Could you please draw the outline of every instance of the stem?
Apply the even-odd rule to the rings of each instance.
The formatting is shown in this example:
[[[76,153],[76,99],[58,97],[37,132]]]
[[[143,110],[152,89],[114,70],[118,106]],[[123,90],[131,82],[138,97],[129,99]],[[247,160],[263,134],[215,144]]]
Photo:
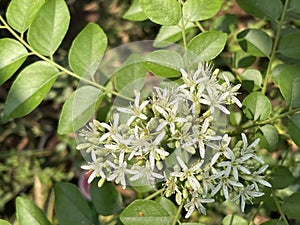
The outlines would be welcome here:
[[[183,207],[183,201],[182,201],[175,215],[172,225],[176,225],[177,221],[177,219],[178,221]]]
[[[279,22],[278,27],[275,38],[274,43],[271,54],[267,69],[266,74],[263,85],[262,90],[261,92],[264,94],[266,93],[268,82],[271,76],[272,64],[275,57],[275,55],[279,42],[280,36],[284,21],[286,12],[289,4],[289,0],[286,0],[284,6],[281,17]]]
[[[248,129],[259,126],[267,124],[274,122],[279,119],[284,118],[288,116],[292,115],[298,112],[300,112],[300,108],[296,108],[296,109],[291,110],[287,112],[281,114],[272,118],[261,121],[256,122],[253,124],[245,126],[242,126],[240,130],[239,128],[239,131],[230,133],[232,136],[235,136]],[[229,133],[231,132],[227,132]]]
[[[3,18],[4,17],[0,16],[0,20],[4,25],[5,28],[20,42],[29,50],[35,55],[41,59],[51,64],[66,74],[67,74],[73,77],[86,83],[94,86],[103,91],[107,93],[110,93],[117,96],[130,101],[134,101],[133,99],[123,95],[110,89],[96,83],[88,79],[82,77],[76,74],[60,65],[54,62],[52,56],[50,56],[50,59],[40,54],[33,49],[28,43],[24,41],[22,37],[17,34],[6,22]]]
[[[200,30],[201,32],[205,32],[205,29],[204,28],[199,21],[195,21],[195,23]]]
[[[150,200],[162,193],[164,190],[164,188],[161,189],[157,191],[145,198],[145,200]]]
[[[286,218],[284,213],[283,212],[279,202],[276,196],[274,190],[272,194],[272,195],[276,206],[281,216],[281,217],[286,224],[289,225],[289,223]]]

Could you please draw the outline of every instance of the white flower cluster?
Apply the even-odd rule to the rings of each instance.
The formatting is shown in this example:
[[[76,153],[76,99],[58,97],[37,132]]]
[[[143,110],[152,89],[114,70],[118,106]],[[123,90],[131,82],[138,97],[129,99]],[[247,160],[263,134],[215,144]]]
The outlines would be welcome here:
[[[226,106],[236,103],[241,108],[241,103],[236,97],[240,85],[232,86],[227,78],[219,79],[217,71],[213,72],[211,66],[204,64],[199,64],[197,70],[189,73],[181,69],[182,79],[181,84],[176,86],[155,87],[151,97],[142,100],[141,93],[137,93],[133,103],[126,107],[117,107],[109,123],[100,122],[95,120],[78,134],[85,140],[77,146],[77,150],[83,150],[91,155],[92,161],[81,168],[93,171],[87,182],[91,182],[95,177],[101,177],[99,185],[105,180],[114,182],[123,186],[132,185],[137,181],[142,184],[163,186],[166,198],[175,194],[177,204],[184,204],[187,219],[196,208],[205,215],[206,211],[203,204],[215,201],[216,196],[239,202],[243,212],[247,201],[262,196],[261,186],[271,187],[269,183],[263,179],[267,166],[255,153],[255,148],[259,141],[258,139],[249,145],[246,135],[242,133],[242,139],[234,147],[230,147],[231,139],[227,134],[219,135],[215,126],[215,112],[231,113]]]

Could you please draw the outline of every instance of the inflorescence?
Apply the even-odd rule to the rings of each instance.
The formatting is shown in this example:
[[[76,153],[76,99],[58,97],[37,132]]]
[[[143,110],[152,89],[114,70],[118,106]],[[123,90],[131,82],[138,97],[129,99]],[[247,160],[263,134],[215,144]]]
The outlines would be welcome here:
[[[164,194],[167,198],[174,194],[178,205],[184,204],[186,212],[187,219],[195,209],[206,214],[205,203],[213,202],[217,199],[229,200],[240,203],[241,211],[245,210],[245,202],[264,194],[261,190],[262,186],[272,187],[264,178],[267,167],[263,160],[256,155],[255,149],[259,142],[258,138],[249,145],[247,137],[243,132],[240,140],[232,147],[231,138],[226,134],[220,134],[218,124],[219,114],[229,114],[228,105],[235,104],[241,108],[241,102],[236,98],[240,85],[232,86],[228,78],[224,76],[220,79],[217,71],[207,64],[200,64],[195,71],[189,72],[181,69],[182,81],[179,85],[166,85],[162,87],[154,87],[151,97],[143,98],[141,93],[137,91],[134,101],[127,107],[117,107],[111,114],[111,119],[109,123],[100,122],[95,119],[78,134],[84,139],[76,148],[90,154],[92,161],[81,167],[92,172],[87,182],[91,182],[95,177],[101,177],[98,183],[99,187],[105,180],[121,184],[124,189],[128,185],[157,185],[164,188]]]

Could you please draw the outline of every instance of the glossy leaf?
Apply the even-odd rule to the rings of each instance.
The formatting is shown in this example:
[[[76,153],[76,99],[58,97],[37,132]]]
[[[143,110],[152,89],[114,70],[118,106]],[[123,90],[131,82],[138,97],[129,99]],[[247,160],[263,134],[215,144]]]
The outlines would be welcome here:
[[[87,201],[83,197],[80,192],[78,188],[73,184],[65,182],[60,182],[55,184],[54,190],[55,196],[55,207],[56,217],[60,225],[69,225],[80,224],[93,225],[95,224],[89,207]]]
[[[300,1],[296,0],[290,0],[290,2],[289,9],[298,13],[300,13]]]
[[[3,120],[6,121],[11,118],[16,118],[21,117],[30,113],[33,109],[37,107],[45,97],[52,86],[60,72],[52,65],[50,63],[38,61],[28,66],[22,70],[12,85],[7,98],[6,104],[4,109],[4,113]]]
[[[98,187],[98,182],[96,178],[92,183],[90,187],[90,191],[92,200],[92,202],[97,212],[101,215],[107,216],[115,213],[119,213],[123,208],[123,204],[122,199],[120,194],[116,189],[116,188],[112,182],[106,182],[100,187]]]
[[[181,223],[181,225],[204,225],[206,224],[200,223]]]
[[[269,99],[264,95],[258,92],[253,92],[247,96],[243,101],[243,111],[247,118],[255,121],[260,120],[264,120],[268,118],[271,112],[271,104]]]
[[[268,124],[259,128],[259,130],[256,134],[256,138],[260,138],[259,146],[268,150],[271,152],[275,151],[277,148],[279,136],[277,129],[272,125]]]
[[[7,221],[0,219],[0,225],[10,225],[12,224]]]
[[[159,203],[149,200],[136,200],[133,202],[121,213],[120,218],[124,225],[142,225],[140,224],[146,225],[161,224],[168,225],[172,224],[173,219],[168,213]]]
[[[93,23],[89,23],[78,35],[73,42],[69,52],[69,64],[72,70],[77,74],[82,77],[89,79],[92,77],[98,68],[99,64],[107,46],[107,39],[106,35],[103,31],[97,24]]]
[[[17,197],[16,202],[16,210],[17,220],[19,225],[49,225],[51,224],[41,209],[37,206],[35,204],[32,200],[26,199],[22,197]]]
[[[249,54],[254,56],[258,56],[262,57],[269,56],[272,50],[272,40],[270,36],[266,33],[260,30],[256,29],[248,29],[241,31],[237,36],[237,37],[239,44],[243,50]]]
[[[140,2],[139,0],[134,0],[131,5],[129,9],[127,10],[123,16],[124,19],[135,21],[142,21],[147,19],[147,17],[143,11],[141,7]]]
[[[300,32],[293,32],[283,36],[283,37],[280,41],[278,51],[285,56],[296,59],[300,60],[300,48],[299,44],[300,40]]]
[[[114,74],[114,82],[116,90],[124,95],[129,96],[134,96],[134,90],[140,91],[143,88],[146,75],[146,69],[144,65],[143,61],[139,55],[131,55],[124,63]]]
[[[189,50],[197,55],[197,61],[208,61],[213,59],[221,53],[225,46],[227,39],[227,34],[217,31],[206,31],[196,36],[189,42],[188,47]]]
[[[263,0],[265,1],[257,0],[237,0],[238,5],[246,12],[249,14],[258,18],[277,21],[276,20],[280,17],[282,10],[283,6],[281,1],[279,0]]]
[[[189,0],[185,2],[184,3],[182,9],[183,16],[186,21],[196,21],[205,20],[211,18],[217,14],[221,7],[223,2],[223,0],[216,0],[212,1],[204,0]]]
[[[296,65],[290,65],[292,66],[287,66],[280,71],[278,79],[278,83],[280,88],[280,90],[285,100],[294,108],[300,107],[300,88],[299,90],[300,82],[300,67]]]
[[[156,47],[164,47],[172,44],[182,39],[182,29],[177,26],[161,26],[161,27],[156,37],[155,38],[153,46]],[[191,29],[192,28],[196,26],[192,23],[189,23],[185,25],[185,32],[188,33]]]
[[[140,0],[141,7],[148,18],[155,23],[162,25],[169,25],[167,26],[173,25],[177,25],[181,17],[180,12],[181,14],[180,3],[176,0],[163,0],[165,1],[157,0]]]
[[[282,189],[287,187],[294,182],[295,179],[292,174],[287,167],[283,166],[278,166],[274,172],[273,171],[272,177],[270,181],[271,184],[273,189]]]
[[[282,221],[278,219],[272,219],[268,221],[261,224],[262,225],[285,225],[287,224]]]
[[[262,75],[259,70],[253,69],[248,69],[244,71],[240,76],[242,80],[242,84],[245,89],[249,92],[258,90],[261,88],[262,82]]]
[[[296,145],[300,147],[300,138],[299,140],[300,134],[300,114],[296,114],[292,116],[291,116],[289,120],[288,121],[288,132],[290,136],[295,143]]]
[[[68,29],[70,18],[69,10],[64,0],[48,0],[41,8],[36,15],[36,16],[28,30],[27,38],[29,43],[34,50],[43,55],[48,56],[52,56],[57,49],[61,43]]]
[[[45,0],[25,0],[27,1],[21,0],[12,0],[9,5],[7,9],[6,14],[7,21],[10,26],[17,31],[21,33],[24,33],[28,28],[31,24],[40,8],[45,2]]]
[[[2,84],[12,76],[20,67],[26,59],[28,55],[28,53],[25,47],[17,41],[13,39],[7,38],[2,38],[4,39],[0,39],[0,85]]]
[[[167,198],[163,197],[161,197],[157,199],[157,202],[167,211],[170,216],[172,216],[176,214],[177,210],[177,208],[172,201]]]
[[[248,222],[243,218],[237,215],[231,214],[226,216],[225,216],[222,221],[222,225],[248,225]]]
[[[233,57],[233,64],[235,68],[246,68],[250,66],[255,62],[256,58],[255,56],[250,55],[242,50],[237,50],[239,51],[234,52]]]
[[[212,23],[210,30],[214,30],[223,32],[228,34],[232,33],[236,26],[238,22],[238,18],[236,15],[230,14],[223,14],[225,15],[218,16]]]
[[[59,121],[58,130],[58,134],[66,134],[71,133],[76,131],[85,125],[92,117],[101,102],[102,98],[102,91],[92,86],[83,86],[75,91],[66,101],[63,106]]]
[[[182,56],[178,53],[174,51],[168,50],[158,50],[148,54],[144,57],[145,63],[146,68],[155,75],[167,78],[176,77],[177,77],[181,76],[180,69],[184,67]]]
[[[291,195],[285,198],[283,203],[282,205],[282,209],[283,211],[288,217],[296,219],[300,219],[300,209],[299,205],[300,199],[300,192],[296,192]]]

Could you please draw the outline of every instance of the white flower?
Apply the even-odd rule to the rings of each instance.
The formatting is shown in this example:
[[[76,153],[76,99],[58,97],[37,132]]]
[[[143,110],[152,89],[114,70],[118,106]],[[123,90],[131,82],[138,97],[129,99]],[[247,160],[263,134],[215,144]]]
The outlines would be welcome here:
[[[157,160],[163,159],[170,154],[168,153],[170,152],[165,151],[160,145],[165,135],[165,131],[164,130],[153,140],[155,141],[151,140],[148,142],[146,142],[144,147],[143,152],[145,155],[149,154],[149,158],[151,167],[154,168],[155,166],[155,160],[159,161]]]
[[[103,122],[100,123],[100,126],[108,130],[108,132],[104,133],[100,138],[101,143],[102,142],[106,140],[110,137],[113,139],[115,139],[116,134],[118,133],[120,129],[119,124],[119,115],[120,114],[116,113],[114,114],[113,115],[113,119],[112,117],[111,125],[108,124]]]
[[[242,107],[242,103],[236,97],[239,93],[237,92],[241,86],[241,84],[238,84],[232,87],[229,80],[224,74],[223,77],[225,81],[226,82],[221,85],[219,85],[220,88],[223,93],[221,97],[225,99],[227,104],[229,104],[236,103],[240,108]]]
[[[231,199],[231,201],[235,201],[239,200],[240,201],[241,211],[244,212],[246,201],[247,200],[251,201],[252,198],[259,197],[263,196],[264,194],[263,192],[259,192],[254,190],[254,185],[252,184],[253,185],[248,185],[248,186],[244,188],[240,188],[238,193],[235,197]]]
[[[213,136],[209,134],[208,129],[210,124],[208,118],[206,118],[203,123],[200,129],[199,126],[195,126],[191,129],[193,129],[193,133],[196,137],[199,150],[201,158],[203,158],[204,160],[205,154],[205,143],[214,140],[219,140],[223,138],[219,136]]]
[[[137,118],[139,118],[143,120],[146,120],[147,118],[147,116],[142,112],[144,108],[148,105],[149,101],[148,100],[144,101],[140,104],[140,92],[136,92],[136,96],[133,105],[130,105],[130,108],[126,108],[118,107],[117,110],[124,113],[132,115],[131,116],[127,122],[127,126],[130,126],[133,121]]]
[[[243,165],[243,161],[245,161],[241,158],[236,159],[234,156],[229,160],[231,161],[223,161],[217,164],[218,167],[226,167],[225,170],[225,174],[223,174],[227,177],[232,173],[232,174],[236,181],[240,180],[239,179],[239,172],[237,171],[241,171],[244,174],[251,174],[251,172],[244,166]]]
[[[154,172],[154,168],[151,165],[149,161],[146,161],[145,166],[136,166],[138,165],[133,166],[133,167],[129,173],[134,175],[129,179],[132,181],[134,181],[142,178],[146,178],[148,186],[149,185],[154,185],[155,178],[158,179],[163,179],[164,177],[163,175],[158,173]]]
[[[217,152],[213,157],[212,157],[210,165],[213,166],[217,161],[220,156],[223,155],[228,159],[230,159],[234,157],[234,155],[232,151],[229,146],[231,138],[226,134],[222,137],[222,139],[219,143],[219,145],[217,145],[213,143],[208,143],[209,146],[218,151]]]
[[[217,108],[226,114],[230,114],[230,111],[224,106],[225,102],[225,96],[220,95],[215,89],[208,88],[207,90],[208,94],[203,94],[201,100],[200,98],[199,102],[210,107],[210,110],[213,115],[215,108]]]
[[[203,160],[199,162],[195,165],[190,168],[187,167],[187,166],[179,156],[178,156],[176,157],[179,164],[182,169],[182,172],[171,172],[170,175],[173,176],[177,177],[183,180],[185,180],[186,179],[194,191],[196,191],[200,188],[200,184],[195,175],[200,171],[198,171],[202,165],[204,161]]]
[[[247,136],[243,133],[241,133],[243,144],[243,148],[241,150],[241,155],[250,154],[248,153],[253,153],[255,149],[255,148],[259,142],[260,140],[258,137],[254,142],[249,145],[248,144]]]
[[[81,168],[85,170],[93,171],[90,175],[88,181],[88,183],[91,183],[95,177],[99,177],[106,178],[106,176],[103,170],[105,167],[105,163],[101,162],[98,161],[96,156],[95,151],[92,151],[91,153],[91,157],[93,161],[94,162],[89,162],[89,165],[82,165]]]
[[[189,218],[194,210],[196,209],[203,214],[206,215],[206,210],[202,203],[211,203],[215,201],[214,199],[210,199],[200,198],[198,197],[198,193],[193,191],[192,198],[188,203],[184,205],[184,207],[187,212],[187,215],[186,213],[185,218]]]
[[[107,163],[107,164],[113,168],[113,171],[111,171],[111,175],[107,177],[107,181],[115,181],[115,183],[123,185],[122,186],[124,190],[126,187],[126,179],[125,177],[127,173],[131,170],[127,169],[127,163],[128,162],[124,161],[124,154],[121,153],[119,157],[119,161],[118,165],[115,164],[108,160]]]
[[[184,118],[180,117],[177,117],[178,112],[177,111],[178,107],[178,103],[176,102],[172,108],[168,108],[164,109],[161,107],[156,105],[154,106],[157,111],[163,116],[165,120],[157,127],[157,131],[159,131],[163,129],[166,125],[169,125],[171,133],[174,134],[175,130],[175,124],[176,122],[183,123],[187,122],[188,120]]]
[[[217,186],[214,187],[211,193],[211,196],[214,196],[216,194],[222,189],[223,196],[224,196],[226,200],[229,199],[229,191],[232,187],[236,187],[241,188],[245,186],[241,183],[237,181],[232,180],[228,177],[223,176],[219,181],[218,182]],[[225,172],[223,170],[222,173],[224,176]]]

